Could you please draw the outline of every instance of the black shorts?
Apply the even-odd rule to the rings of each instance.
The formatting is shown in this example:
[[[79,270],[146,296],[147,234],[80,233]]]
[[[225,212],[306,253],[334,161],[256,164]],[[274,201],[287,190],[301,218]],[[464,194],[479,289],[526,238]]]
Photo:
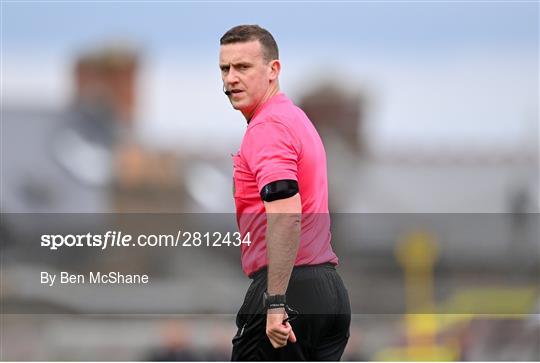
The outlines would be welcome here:
[[[236,322],[238,329],[237,333],[233,339],[232,361],[339,361],[348,341],[351,316],[350,305],[347,291],[333,264],[324,264],[313,266],[298,266],[293,269],[287,291],[287,304],[299,313],[297,318],[290,323],[298,341],[294,344],[289,341],[285,347],[276,349],[271,344],[266,334],[266,312],[263,305],[263,294],[267,288],[267,273],[266,269],[259,271],[252,276],[253,280],[246,294],[244,302],[237,315]]]

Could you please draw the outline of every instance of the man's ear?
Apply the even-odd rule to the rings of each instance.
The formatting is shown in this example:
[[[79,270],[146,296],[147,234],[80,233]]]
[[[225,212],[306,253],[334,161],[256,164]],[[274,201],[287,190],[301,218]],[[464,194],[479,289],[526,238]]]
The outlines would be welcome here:
[[[279,60],[275,59],[277,60],[272,60],[269,65],[269,76],[270,80],[276,80],[278,77],[281,69],[281,65]]]

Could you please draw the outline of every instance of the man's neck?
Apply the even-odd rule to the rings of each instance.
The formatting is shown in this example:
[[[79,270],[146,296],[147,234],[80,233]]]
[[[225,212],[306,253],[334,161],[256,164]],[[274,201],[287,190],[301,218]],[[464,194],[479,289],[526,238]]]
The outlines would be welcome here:
[[[275,85],[269,87],[265,95],[257,105],[251,112],[247,113],[243,113],[244,117],[245,117],[248,124],[251,120],[253,116],[261,106],[278,93],[279,93],[280,89],[279,88],[279,84],[276,83]]]

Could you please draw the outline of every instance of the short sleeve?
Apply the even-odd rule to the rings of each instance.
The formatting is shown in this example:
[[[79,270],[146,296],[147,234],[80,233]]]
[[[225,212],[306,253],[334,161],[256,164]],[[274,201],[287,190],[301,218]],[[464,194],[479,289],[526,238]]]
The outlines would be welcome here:
[[[298,167],[298,145],[295,145],[294,138],[290,131],[286,126],[279,122],[273,121],[265,121],[248,130],[244,138],[242,146],[242,152],[248,165],[256,180],[257,185],[259,192],[265,185],[278,180],[289,179],[298,181],[297,173]]]

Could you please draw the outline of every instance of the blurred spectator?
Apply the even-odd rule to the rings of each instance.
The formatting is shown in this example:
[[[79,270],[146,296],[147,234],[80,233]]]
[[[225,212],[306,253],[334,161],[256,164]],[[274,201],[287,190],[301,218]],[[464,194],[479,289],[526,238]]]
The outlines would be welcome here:
[[[193,343],[190,338],[192,335],[188,326],[186,326],[179,322],[169,321],[163,327],[162,333],[163,345],[152,350],[144,360],[153,361],[194,361],[201,360],[201,355],[191,349]]]

